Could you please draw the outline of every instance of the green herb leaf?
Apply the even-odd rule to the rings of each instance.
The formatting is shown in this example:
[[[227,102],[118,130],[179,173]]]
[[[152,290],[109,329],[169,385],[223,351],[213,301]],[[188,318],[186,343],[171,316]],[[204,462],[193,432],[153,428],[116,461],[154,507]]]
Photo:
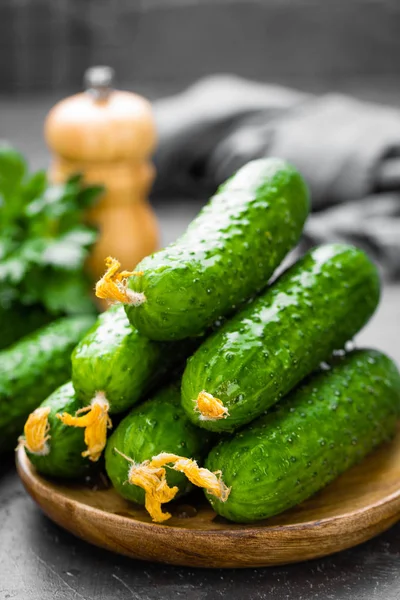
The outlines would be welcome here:
[[[77,313],[94,310],[90,284],[84,271],[84,265],[92,244],[97,240],[97,231],[83,223],[83,212],[98,199],[103,191],[102,186],[84,186],[81,174],[72,175],[65,184],[50,185],[43,170],[29,175],[24,158],[13,147],[2,144],[0,148],[0,303],[11,308],[13,304],[41,307],[53,315]]]
[[[26,173],[26,163],[21,154],[19,154],[16,150],[4,143],[0,145],[0,192],[2,199],[2,204],[10,201],[13,195],[17,192]]]

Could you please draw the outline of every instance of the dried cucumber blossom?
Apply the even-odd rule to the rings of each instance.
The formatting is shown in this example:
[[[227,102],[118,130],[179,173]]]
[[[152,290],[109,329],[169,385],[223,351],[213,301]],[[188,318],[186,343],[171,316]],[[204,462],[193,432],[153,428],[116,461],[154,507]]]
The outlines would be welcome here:
[[[171,517],[170,513],[162,511],[161,505],[174,499],[179,490],[177,486],[169,487],[166,478],[166,467],[183,473],[193,485],[203,488],[223,502],[227,500],[230,490],[223,482],[221,471],[212,472],[205,468],[199,467],[195,460],[168,453],[161,453],[148,460],[138,463],[115,448],[113,449],[129,462],[128,478],[126,483],[139,486],[145,491],[145,507],[154,522],[162,522],[167,520]]]

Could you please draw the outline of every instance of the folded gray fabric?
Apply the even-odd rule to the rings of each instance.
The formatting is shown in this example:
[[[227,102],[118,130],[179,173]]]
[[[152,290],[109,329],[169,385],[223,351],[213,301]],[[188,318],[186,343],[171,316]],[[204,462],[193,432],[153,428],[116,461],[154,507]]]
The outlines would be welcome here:
[[[216,187],[247,161],[264,156],[278,156],[289,160],[304,174],[311,191],[313,212],[305,228],[304,243],[309,244],[345,240],[364,247],[381,266],[387,276],[400,278],[400,111],[362,102],[339,95],[317,97],[275,86],[255,83],[229,76],[214,76],[196,84],[180,95],[159,101],[154,106],[159,135],[159,144],[155,159],[158,176],[155,191],[159,195],[181,195],[206,198],[215,191]]]

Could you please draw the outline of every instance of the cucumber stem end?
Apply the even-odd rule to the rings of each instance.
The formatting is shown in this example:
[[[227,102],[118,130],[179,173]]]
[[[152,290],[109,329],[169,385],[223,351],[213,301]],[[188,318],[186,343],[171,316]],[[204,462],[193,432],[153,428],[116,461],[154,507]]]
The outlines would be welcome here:
[[[192,484],[203,488],[223,502],[227,500],[230,490],[222,480],[222,473],[218,471],[214,473],[204,468],[199,467],[194,460],[169,453],[161,453],[154,457],[139,464],[134,461],[114,447],[115,451],[128,461],[131,465],[129,469],[127,483],[141,487],[145,492],[145,507],[154,522],[163,522],[170,518],[172,514],[162,511],[161,504],[171,501],[176,495],[179,488],[175,486],[170,489],[166,479],[166,467],[184,473]]]
[[[96,462],[100,457],[106,444],[107,436],[107,429],[112,428],[112,422],[109,416],[109,404],[103,391],[98,391],[89,406],[78,409],[74,416],[67,413],[57,414],[57,416],[66,426],[80,427],[85,429],[84,436],[84,441],[88,449],[81,453],[83,457],[88,457],[92,462]]]
[[[162,511],[161,504],[171,501],[178,492],[178,487],[169,487],[166,480],[166,473],[164,467],[154,467],[149,460],[139,463],[135,463],[135,461],[121,452],[116,448],[113,449],[131,464],[128,473],[127,483],[141,487],[145,492],[145,507],[154,522],[162,522],[167,520],[171,517],[170,513]]]
[[[129,277],[143,275],[143,271],[119,271],[121,266],[118,260],[108,256],[105,261],[106,265],[106,272],[96,284],[95,293],[98,298],[107,300],[111,303],[118,302],[135,306],[139,306],[145,302],[146,298],[144,294],[132,291],[127,286]]]
[[[227,499],[231,489],[226,486],[222,479],[222,471],[212,472],[204,467],[199,467],[196,461],[192,459],[167,453],[161,453],[152,459],[151,464],[156,467],[162,466],[166,466],[182,473],[186,476],[193,485],[204,488],[210,494],[216,497],[224,503]]]
[[[39,407],[29,415],[24,427],[24,435],[19,437],[19,444],[23,445],[31,454],[46,456],[50,451],[48,440],[52,437],[49,435],[50,425],[48,421],[48,417],[51,411],[50,407]]]
[[[211,421],[228,418],[229,414],[228,409],[224,406],[221,400],[215,397],[211,394],[204,390],[199,393],[196,401],[195,412],[200,413],[200,420],[206,421]]]

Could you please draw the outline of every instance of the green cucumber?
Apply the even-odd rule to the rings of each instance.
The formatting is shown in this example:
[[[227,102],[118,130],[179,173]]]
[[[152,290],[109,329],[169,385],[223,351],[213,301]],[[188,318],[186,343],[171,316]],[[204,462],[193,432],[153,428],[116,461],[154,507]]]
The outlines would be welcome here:
[[[50,324],[23,338],[9,348],[0,352],[0,452],[13,448],[28,416],[53,390],[70,379],[71,373],[71,362],[70,357],[72,350],[93,323],[93,318],[89,316],[64,317]]]
[[[289,269],[264,293],[203,342],[188,362],[182,380],[182,404],[192,423],[213,431],[232,431],[257,417],[286,394],[335,350],[343,348],[345,342],[353,337],[371,317],[379,301],[380,285],[376,268],[362,251],[352,246],[341,244],[331,244],[314,248]],[[210,399],[211,407],[201,406]]]
[[[145,504],[145,490],[137,485],[128,484],[129,465],[125,457],[131,459],[136,465],[150,460],[155,456],[165,452],[180,455],[197,460],[202,459],[208,451],[210,446],[210,434],[195,427],[188,421],[180,403],[180,391],[178,385],[172,385],[162,389],[151,399],[133,409],[121,422],[112,434],[107,443],[105,455],[106,471],[114,487],[121,496],[136,503]],[[192,487],[185,475],[172,469],[168,469],[166,475],[169,486],[178,486],[178,495],[182,495],[188,492]]]
[[[298,243],[309,209],[309,195],[301,175],[290,165],[279,159],[268,158],[251,161],[219,188],[215,195],[188,228],[186,233],[174,243],[141,261],[136,269],[143,274],[129,278],[126,311],[130,321],[139,331],[151,339],[160,340],[180,339],[201,333],[221,317],[234,312],[235,308],[266,286],[270,277],[286,255]]]
[[[5,349],[27,335],[51,322],[54,318],[46,312],[42,306],[38,305],[28,306],[19,303],[15,303],[11,306],[7,307],[0,304],[0,350]]]
[[[80,404],[77,399],[71,381],[60,387],[54,392],[36,409],[36,413],[43,412],[48,425],[44,433],[50,437],[46,442],[42,435],[38,450],[31,449],[24,440],[25,451],[38,472],[50,476],[66,478],[76,478],[88,474],[93,468],[93,463],[89,459],[82,456],[86,448],[84,440],[84,432],[80,429],[69,427],[63,424],[56,415],[62,412],[74,412],[80,408]]]
[[[148,339],[131,326],[122,305],[114,305],[99,317],[94,326],[76,347],[72,356],[72,381],[77,397],[81,403],[80,417],[67,412],[62,413],[62,419],[65,424],[74,427],[84,427],[88,450],[91,460],[97,461],[105,447],[107,436],[107,428],[113,427],[109,416],[123,412],[130,408],[141,399],[143,395],[153,388],[174,369],[182,367],[187,357],[200,344],[200,339],[189,339],[176,343],[156,342]]]
[[[199,342],[195,340],[188,340],[178,343],[162,343],[152,341],[142,335],[130,325],[122,305],[114,305],[101,315],[95,324],[76,347],[72,355],[72,380],[77,396],[83,406],[91,403],[98,392],[102,392],[108,401],[110,414],[116,414],[127,410],[140,400],[143,394],[156,385],[176,366],[183,363]]]
[[[213,448],[206,461],[206,466],[213,471],[221,470],[224,483],[231,488],[227,501],[223,502],[208,494],[208,499],[218,514],[235,522],[250,522],[271,517],[305,500],[364,457],[377,446],[394,434],[400,411],[400,375],[394,363],[384,355],[374,350],[358,350],[337,361],[331,370],[323,371],[311,377],[279,404],[275,410],[259,419],[227,441],[222,442]]]

